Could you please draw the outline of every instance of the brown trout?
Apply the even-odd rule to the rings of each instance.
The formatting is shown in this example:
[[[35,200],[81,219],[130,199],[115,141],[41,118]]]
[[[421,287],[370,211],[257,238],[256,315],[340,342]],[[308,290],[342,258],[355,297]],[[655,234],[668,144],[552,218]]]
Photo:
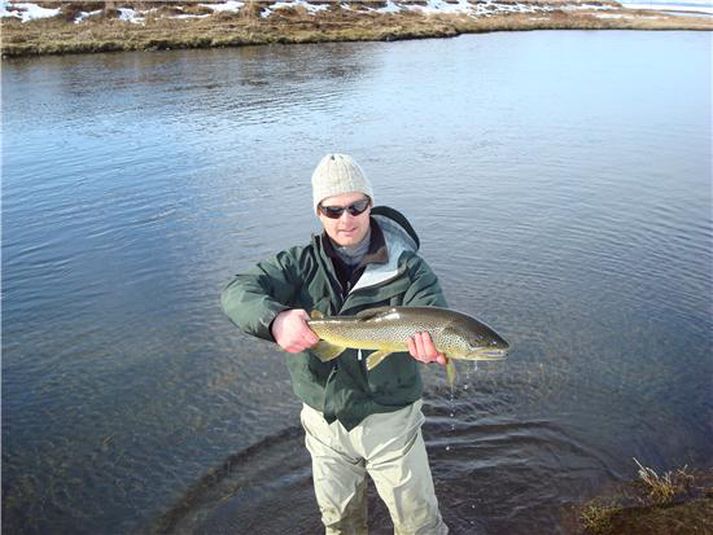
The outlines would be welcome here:
[[[438,351],[444,353],[447,359],[447,372],[449,384],[453,384],[455,377],[455,367],[451,359],[468,360],[499,360],[504,359],[510,346],[504,339],[488,326],[472,317],[453,310],[434,307],[381,307],[362,311],[355,316],[344,316],[324,317],[315,310],[307,324],[322,339],[312,350],[324,363],[337,357],[348,348],[374,351],[367,357],[366,366],[369,371],[374,368],[393,352],[408,351],[407,340],[416,333],[428,331]]]

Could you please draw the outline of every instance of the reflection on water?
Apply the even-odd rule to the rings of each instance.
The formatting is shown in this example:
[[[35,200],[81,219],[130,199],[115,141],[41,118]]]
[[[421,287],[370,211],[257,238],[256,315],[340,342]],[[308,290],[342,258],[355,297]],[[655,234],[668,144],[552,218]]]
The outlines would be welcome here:
[[[218,293],[231,274],[283,247],[302,242],[318,227],[310,211],[309,175],[324,151],[351,151],[376,183],[377,202],[402,208],[421,235],[424,254],[439,276],[452,306],[494,325],[516,347],[507,362],[460,365],[459,384],[451,393],[440,369],[426,368],[425,435],[443,514],[455,533],[563,532],[562,510],[615,481],[635,476],[632,456],[657,469],[711,465],[712,283],[710,50],[708,36],[693,32],[533,32],[394,43],[335,44],[11,60],[3,66],[3,528],[18,533],[178,532],[186,533],[318,531],[319,521],[294,398],[281,354],[269,344],[239,335],[219,312]],[[376,534],[388,524],[386,511],[370,490],[371,524]]]

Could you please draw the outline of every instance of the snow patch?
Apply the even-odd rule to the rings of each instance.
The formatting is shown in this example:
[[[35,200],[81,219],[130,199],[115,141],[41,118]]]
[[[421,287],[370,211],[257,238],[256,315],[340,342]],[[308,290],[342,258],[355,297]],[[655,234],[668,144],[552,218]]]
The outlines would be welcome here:
[[[485,0],[475,4],[467,0],[428,0],[419,4],[404,4],[396,0],[386,0],[383,7],[371,7],[363,4],[359,11],[384,14],[408,12],[418,12],[422,14],[461,14],[475,18],[512,13],[535,14],[545,14],[556,10],[571,11],[585,10],[599,12],[617,9],[613,6],[581,3],[564,4],[501,3],[497,0]],[[624,8],[677,12],[687,11],[691,14],[713,14],[713,7],[708,0],[684,0],[676,4],[673,0],[649,0],[650,4],[643,0],[639,3],[623,3]],[[0,17],[14,17],[26,22],[31,20],[57,16],[60,12],[60,8],[48,9],[31,2],[13,2],[9,0],[0,0]],[[312,4],[307,0],[278,0],[261,9],[260,17],[266,18],[281,9],[301,7],[312,15],[330,9],[331,5],[326,3]],[[214,13],[221,12],[237,13],[246,5],[245,1],[227,0],[221,3],[199,4]],[[141,11],[126,7],[118,7],[119,19],[128,23],[141,24],[145,23],[145,16],[156,9]],[[74,22],[80,23],[98,14],[103,10],[80,12]],[[208,17],[211,15],[176,14],[164,16],[173,19],[195,19]],[[340,3],[341,9],[354,10],[346,3]],[[621,18],[622,15],[613,15],[607,18]]]
[[[287,8],[304,7],[309,13],[314,14],[318,12],[328,10],[331,6],[324,4],[311,4],[304,0],[288,0],[284,1],[279,1],[271,5],[270,8],[273,11],[278,9]]]
[[[393,0],[387,0],[387,4],[385,7],[376,9],[375,11],[379,13],[398,13],[402,10],[401,9]]]
[[[229,0],[224,3],[220,4],[198,4],[202,7],[206,7],[216,12],[237,12],[246,4],[243,1]]]
[[[12,3],[3,1],[0,5],[0,17],[13,17],[20,18],[22,22],[27,22],[31,20],[46,18],[50,18],[56,16],[60,13],[60,8],[51,9],[41,7],[33,3]]]
[[[444,0],[428,0],[426,6],[414,5],[413,8],[424,13],[433,14],[439,13],[458,14],[468,14],[471,10],[471,6],[467,0],[460,0],[456,3],[451,3]]]
[[[152,11],[156,11],[154,9],[148,10],[144,12],[139,12],[131,8],[123,8],[121,7],[116,9],[119,11],[119,19],[122,21],[131,23],[136,24],[142,24],[146,21],[144,15]]]
[[[101,9],[97,10],[88,12],[84,11],[80,12],[76,17],[74,21],[75,24],[78,24],[84,21],[90,17],[98,15],[102,13]]]
[[[189,14],[177,14],[179,15],[174,15],[169,18],[180,20],[184,20],[195,19],[205,18],[211,16],[210,14],[199,15]]]

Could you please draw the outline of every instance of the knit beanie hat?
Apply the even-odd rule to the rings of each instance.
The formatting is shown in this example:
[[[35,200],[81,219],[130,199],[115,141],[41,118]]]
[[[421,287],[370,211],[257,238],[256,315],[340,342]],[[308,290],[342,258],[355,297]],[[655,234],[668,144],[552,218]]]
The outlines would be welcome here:
[[[332,153],[322,158],[313,173],[312,178],[313,201],[314,211],[318,212],[317,208],[320,202],[326,198],[350,192],[361,192],[369,196],[373,206],[374,196],[371,184],[361,168],[352,157],[342,154]]]

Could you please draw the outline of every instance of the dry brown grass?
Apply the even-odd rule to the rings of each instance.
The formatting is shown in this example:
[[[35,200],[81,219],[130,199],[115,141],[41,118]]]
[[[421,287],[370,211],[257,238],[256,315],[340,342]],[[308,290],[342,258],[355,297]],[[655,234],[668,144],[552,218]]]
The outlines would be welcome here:
[[[463,33],[548,29],[632,29],[665,30],[684,29],[713,30],[713,21],[704,18],[678,17],[646,18],[646,12],[624,18],[599,18],[592,12],[575,12],[555,11],[530,14],[506,14],[475,18],[459,15],[423,15],[416,13],[382,15],[337,9],[311,14],[303,8],[281,10],[267,19],[260,17],[260,10],[271,2],[264,0],[249,0],[238,13],[219,12],[200,19],[178,20],[161,16],[161,12],[147,17],[145,24],[134,24],[117,20],[117,3],[74,3],[66,7],[58,17],[22,23],[15,19],[4,19],[2,23],[2,57],[126,50],[151,50],[173,48],[198,48],[252,44],[387,40],[456,36]],[[73,15],[103,6],[103,13],[80,24],[73,24]],[[205,14],[207,9],[194,4],[185,4],[184,13]],[[138,2],[132,5],[136,8],[152,7],[156,2]],[[176,12],[175,6],[157,3],[165,11]],[[546,0],[551,3],[561,0]]]
[[[199,4],[188,4],[183,7],[184,14],[199,15],[208,15],[213,13],[213,11],[207,7],[203,6]]]
[[[240,16],[244,19],[249,19],[256,20],[260,18],[261,9],[262,9],[260,2],[256,0],[247,0],[244,5],[239,12]]]
[[[637,459],[633,459],[639,469],[638,473],[640,484],[644,487],[648,500],[655,505],[664,505],[674,502],[677,497],[684,496],[689,492],[694,482],[694,476],[688,470],[687,466],[673,471],[668,471],[659,476],[652,468],[642,466]]]
[[[578,513],[580,529],[584,534],[599,535],[610,535],[626,533],[643,533],[654,535],[713,533],[713,470],[690,471],[686,466],[659,474],[651,468],[644,466],[634,458],[638,471],[638,480],[620,486],[616,492],[595,498],[581,507]]]

